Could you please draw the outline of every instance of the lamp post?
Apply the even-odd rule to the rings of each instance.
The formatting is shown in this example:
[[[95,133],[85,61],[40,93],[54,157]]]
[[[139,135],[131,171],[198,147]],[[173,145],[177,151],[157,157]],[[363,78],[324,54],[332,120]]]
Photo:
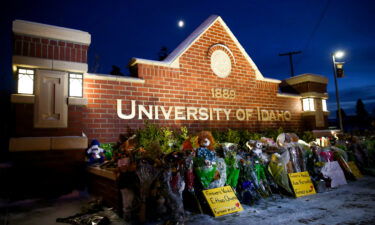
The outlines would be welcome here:
[[[339,96],[338,86],[337,79],[337,73],[336,62],[336,58],[341,58],[344,56],[344,52],[340,51],[336,51],[338,52],[332,53],[332,59],[334,75],[335,86],[336,98],[337,106],[339,121],[340,130],[343,132],[343,124],[341,110]]]

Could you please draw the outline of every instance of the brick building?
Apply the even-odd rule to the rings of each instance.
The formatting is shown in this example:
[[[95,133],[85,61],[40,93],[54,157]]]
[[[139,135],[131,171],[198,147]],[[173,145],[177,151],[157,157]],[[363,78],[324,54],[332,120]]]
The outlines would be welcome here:
[[[142,127],[145,120],[164,126],[175,127],[185,126],[193,130],[237,128],[258,131],[268,128],[303,129],[319,129],[327,127],[326,89],[328,78],[311,74],[304,74],[281,81],[264,77],[253,61],[220,16],[211,16],[202,24],[163,61],[157,61],[133,58],[129,65],[132,73],[129,77],[87,73],[87,52],[92,39],[89,33],[81,31],[18,20],[13,22],[14,44],[13,68],[18,85],[16,92],[11,99],[14,106],[15,126],[10,143],[10,151],[17,151],[33,149],[57,149],[82,148],[87,145],[87,140],[95,138],[103,142],[115,142],[119,134]]]

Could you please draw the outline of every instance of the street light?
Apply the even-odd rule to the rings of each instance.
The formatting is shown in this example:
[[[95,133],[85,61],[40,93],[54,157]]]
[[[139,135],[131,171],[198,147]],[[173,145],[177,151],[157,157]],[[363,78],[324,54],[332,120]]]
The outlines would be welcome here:
[[[346,54],[342,51],[338,51],[334,53],[332,53],[332,59],[334,74],[335,87],[336,95],[337,108],[338,112],[339,122],[340,129],[343,133],[343,124],[341,110],[339,98],[338,84],[337,81],[337,69],[338,64],[340,64],[340,68],[342,71],[342,64],[344,63],[338,63],[336,62],[336,58],[341,58]]]
[[[342,51],[339,51],[335,52],[334,56],[336,57],[334,58],[341,58],[346,54]]]

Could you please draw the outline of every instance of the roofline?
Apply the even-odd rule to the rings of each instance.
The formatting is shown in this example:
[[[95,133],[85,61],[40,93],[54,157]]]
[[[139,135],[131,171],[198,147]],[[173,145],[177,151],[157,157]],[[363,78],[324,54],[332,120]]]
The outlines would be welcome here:
[[[199,26],[181,43],[171,52],[165,60],[165,61],[169,62],[173,62],[174,61],[180,57],[201,37],[220,17],[221,16],[216,15],[212,15],[209,17]]]
[[[289,85],[293,85],[298,83],[309,82],[314,82],[326,84],[328,83],[328,78],[324,76],[316,74],[306,73],[285,79],[285,82]]]
[[[49,38],[53,39],[69,41],[77,43],[81,43],[85,44],[90,45],[91,41],[91,35],[87,32],[79,30],[62,27],[33,22],[28,21],[24,20],[13,20],[12,31],[16,34],[23,34],[27,35],[34,36]]]
[[[265,78],[259,70],[255,63],[250,57],[234,35],[226,24],[220,16],[216,15],[212,15],[207,19],[197,28],[176,48],[169,54],[167,58],[162,61],[149,60],[138,58],[133,58],[130,63],[130,67],[138,63],[151,65],[166,66],[166,67],[179,68],[179,58],[208,30],[211,26],[215,24],[216,21],[219,21],[223,27],[227,32],[241,52],[250,64],[253,69],[255,70],[256,80],[259,80],[267,82],[277,83],[281,83],[281,81],[277,79],[269,78]]]
[[[179,64],[177,60],[177,63],[172,63],[164,61],[150,60],[146,59],[138,58],[133,57],[130,61],[129,66],[132,66],[138,64],[143,64],[150,65],[161,66],[175,68],[179,68]]]

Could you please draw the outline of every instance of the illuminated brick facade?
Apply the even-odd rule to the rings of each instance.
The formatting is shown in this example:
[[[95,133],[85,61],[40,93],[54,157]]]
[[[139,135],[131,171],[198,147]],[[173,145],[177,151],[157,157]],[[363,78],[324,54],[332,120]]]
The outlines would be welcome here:
[[[83,103],[70,104],[72,99],[68,99],[68,126],[64,128],[34,128],[33,117],[34,104],[19,103],[15,104],[16,127],[13,133],[15,137],[38,136],[56,136],[79,135],[83,132],[91,139],[95,138],[103,142],[115,142],[120,134],[143,127],[144,120],[164,126],[175,128],[185,126],[194,131],[209,129],[248,129],[254,131],[282,127],[286,129],[303,129],[301,95],[284,94],[279,92],[279,80],[264,78],[254,63],[221,18],[217,16],[211,16],[163,61],[156,61],[140,59],[133,59],[130,63],[132,77],[126,77],[84,73],[84,101],[76,100]],[[19,34],[15,35],[14,55],[20,55],[25,56],[24,46],[28,46],[27,56],[39,58],[52,57],[57,60],[86,63],[86,56],[89,43],[77,45],[65,42],[65,55],[60,57],[51,46],[62,47],[59,40],[51,39],[39,39],[43,45],[43,40],[48,40],[47,49],[53,49],[53,53],[44,53],[43,47],[41,54],[31,51],[31,45],[34,39],[28,39]],[[20,39],[23,46],[20,50]]]

